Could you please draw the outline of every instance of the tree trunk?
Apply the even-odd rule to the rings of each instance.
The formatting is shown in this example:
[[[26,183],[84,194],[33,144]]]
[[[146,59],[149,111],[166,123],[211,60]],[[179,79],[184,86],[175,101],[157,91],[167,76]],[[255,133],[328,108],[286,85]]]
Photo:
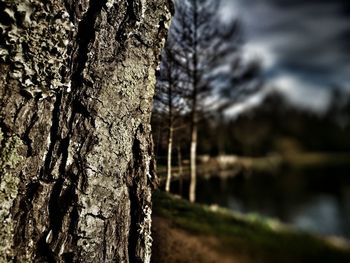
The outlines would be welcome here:
[[[29,0],[8,0],[0,2],[0,26],[1,30],[0,53],[0,218],[2,224],[0,231],[0,262],[149,262],[151,247],[151,187],[155,180],[152,142],[149,123],[158,57],[165,38],[172,8],[171,1],[165,3],[155,0],[53,0],[49,1]]]
[[[182,197],[183,191],[183,168],[182,163],[181,148],[179,144],[177,147],[177,151],[178,167],[179,184],[179,192]]]
[[[189,197],[189,201],[191,202],[195,202],[196,198],[196,158],[197,138],[197,128],[195,124],[191,132],[190,161],[190,182]]]
[[[171,163],[172,155],[172,151],[173,131],[173,118],[172,114],[173,114],[172,89],[172,85],[171,76],[170,78],[169,82],[168,95],[168,112],[169,110],[168,117],[168,146],[167,165],[167,174],[165,190],[168,192],[170,191],[171,176],[172,170],[171,172],[172,167]],[[171,71],[170,67],[168,73],[170,77],[171,75],[170,69]]]
[[[220,112],[219,113],[219,122],[217,128],[217,132],[218,152],[218,156],[222,156],[225,155],[225,131],[223,131],[225,123],[224,122],[224,115],[222,111]],[[222,127],[219,126],[222,125]]]
[[[197,33],[198,27],[198,11],[197,0],[193,1],[193,22],[194,28],[193,37],[194,41],[193,46],[194,46],[193,59],[193,88],[192,99],[191,134],[190,158],[190,177],[189,200],[191,203],[195,202],[196,196],[196,168],[197,134],[197,113],[198,79],[198,55],[197,51],[198,47],[198,37]]]
[[[171,176],[172,164],[171,166],[172,158],[172,149],[173,131],[173,127],[171,126],[169,127],[168,140],[168,147],[167,164],[167,173],[166,184],[165,188],[166,192],[170,192]]]

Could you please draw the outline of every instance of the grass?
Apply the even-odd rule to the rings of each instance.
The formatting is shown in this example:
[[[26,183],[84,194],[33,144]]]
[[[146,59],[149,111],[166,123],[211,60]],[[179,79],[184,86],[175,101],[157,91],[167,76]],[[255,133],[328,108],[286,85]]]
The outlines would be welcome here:
[[[213,236],[220,239],[220,245],[217,249],[223,252],[233,252],[240,255],[248,257],[254,262],[285,263],[310,263],[314,262],[321,263],[345,263],[350,262],[350,251],[346,249],[332,244],[332,243],[305,233],[296,232],[281,225],[272,220],[253,215],[246,217],[232,213],[225,209],[220,208],[215,211],[207,206],[189,203],[185,200],[172,196],[160,191],[156,191],[153,196],[154,210],[155,214],[170,220],[178,227],[198,237]]]

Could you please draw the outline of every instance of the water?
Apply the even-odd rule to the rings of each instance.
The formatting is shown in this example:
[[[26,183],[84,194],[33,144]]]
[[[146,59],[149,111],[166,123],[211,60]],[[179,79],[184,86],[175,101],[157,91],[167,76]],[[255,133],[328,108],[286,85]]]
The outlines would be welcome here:
[[[258,213],[262,215],[278,219],[283,222],[290,224],[300,229],[323,235],[341,236],[350,239],[350,168],[333,168],[331,169],[318,169],[299,171],[285,171],[275,175],[269,174],[240,174],[234,177],[223,179],[217,176],[208,179],[198,178],[197,195],[197,201],[200,203],[211,204],[216,204],[244,213]],[[179,193],[179,182],[174,182],[172,186],[173,191]],[[185,181],[183,187],[185,198],[188,188],[188,181]]]

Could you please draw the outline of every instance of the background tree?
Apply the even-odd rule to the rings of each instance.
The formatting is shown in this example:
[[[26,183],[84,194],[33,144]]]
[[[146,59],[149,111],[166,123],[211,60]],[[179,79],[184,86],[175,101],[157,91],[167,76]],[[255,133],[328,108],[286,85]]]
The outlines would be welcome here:
[[[168,38],[171,42],[171,51],[173,55],[171,57],[175,62],[176,67],[182,71],[179,75],[181,79],[180,84],[186,87],[187,93],[185,97],[188,103],[187,107],[190,113],[191,140],[190,147],[190,168],[191,180],[189,194],[189,198],[191,202],[195,202],[196,182],[196,163],[198,128],[198,122],[200,118],[204,118],[208,114],[218,110],[222,110],[226,107],[230,106],[233,102],[232,98],[238,99],[239,94],[247,93],[247,87],[246,83],[252,80],[245,77],[248,77],[248,72],[254,72],[253,69],[257,69],[258,62],[247,66],[242,62],[240,49],[242,42],[240,26],[237,20],[228,22],[221,21],[220,15],[221,1],[201,0],[182,0],[176,2],[176,13],[170,29],[170,33]],[[225,93],[229,94],[225,99],[220,95]],[[235,88],[235,92],[227,91]],[[250,85],[255,88],[258,85]]]
[[[181,79],[180,77],[181,73],[177,67],[176,67],[174,59],[172,58],[173,54],[171,50],[171,40],[168,39],[162,53],[162,61],[160,67],[159,75],[157,79],[155,102],[155,114],[159,113],[160,115],[165,114],[167,120],[166,124],[167,136],[167,172],[165,189],[168,193],[170,190],[170,185],[172,174],[172,154],[173,144],[174,130],[180,128],[181,122],[178,124],[184,109],[183,89],[181,85]]]
[[[79,1],[63,0],[42,1],[36,0],[13,0],[0,2],[0,210],[0,262],[149,262],[151,249],[151,188],[154,181],[154,165],[149,123],[155,80],[155,69],[162,44],[165,40],[171,2],[148,1],[102,0]]]

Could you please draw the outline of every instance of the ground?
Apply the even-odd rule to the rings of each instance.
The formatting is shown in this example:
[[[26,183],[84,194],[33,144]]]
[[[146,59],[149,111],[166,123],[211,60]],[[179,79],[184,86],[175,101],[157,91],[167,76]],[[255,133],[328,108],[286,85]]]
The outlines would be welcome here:
[[[223,253],[219,251],[220,241],[218,238],[211,236],[194,235],[176,226],[171,220],[157,216],[153,218],[154,227],[153,228],[154,246],[158,249],[154,250],[152,257],[152,262],[155,263],[159,262],[176,263],[196,262],[209,263],[221,262],[222,263],[236,263],[251,262],[247,260],[244,260],[238,255],[234,253]]]
[[[226,263],[311,263],[345,263],[350,262],[350,251],[348,245],[336,243],[304,233],[301,233],[269,220],[257,217],[241,217],[222,209],[215,211],[206,206],[192,204],[182,199],[157,191],[154,195],[153,236],[154,240],[152,262],[157,263],[189,262],[194,263],[198,262],[203,263],[215,262]]]

